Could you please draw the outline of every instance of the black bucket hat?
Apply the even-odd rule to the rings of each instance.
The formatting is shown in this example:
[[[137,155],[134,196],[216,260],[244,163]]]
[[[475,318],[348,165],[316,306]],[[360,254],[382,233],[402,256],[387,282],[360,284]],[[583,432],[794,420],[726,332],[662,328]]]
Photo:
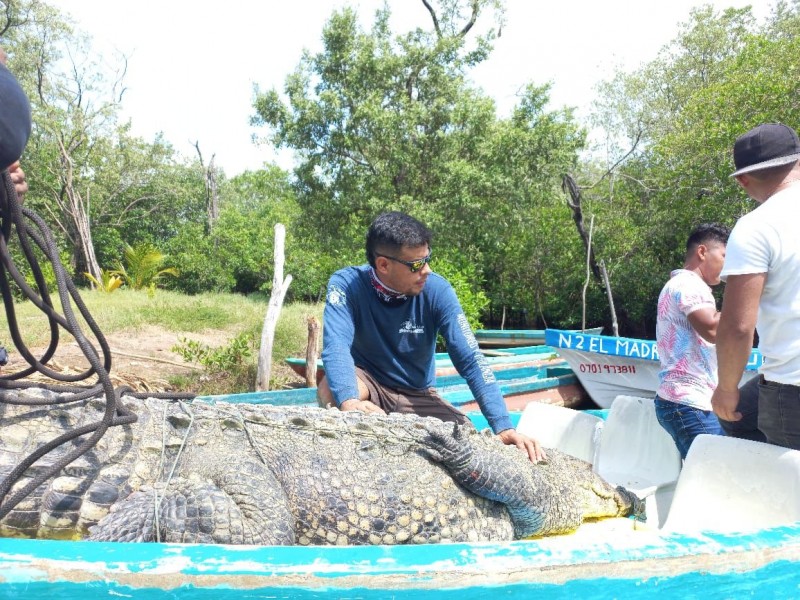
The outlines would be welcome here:
[[[733,155],[736,171],[730,176],[735,176],[746,173],[791,163],[800,160],[800,140],[797,133],[792,128],[780,123],[768,123],[757,126],[738,138],[734,144]]]

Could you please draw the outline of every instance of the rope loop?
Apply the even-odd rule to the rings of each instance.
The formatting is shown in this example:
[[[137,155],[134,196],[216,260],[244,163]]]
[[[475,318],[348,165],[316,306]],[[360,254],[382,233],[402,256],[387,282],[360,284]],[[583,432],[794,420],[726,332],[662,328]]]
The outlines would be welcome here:
[[[0,404],[55,405],[103,397],[105,401],[105,410],[101,420],[65,433],[37,449],[19,463],[0,483],[0,520],[36,488],[83,454],[92,449],[110,427],[135,423],[138,417],[120,402],[123,394],[138,398],[153,397],[174,400],[191,400],[195,394],[157,394],[135,393],[127,386],[114,387],[109,376],[112,362],[110,348],[105,337],[83,301],[74,283],[60,260],[58,249],[51,231],[43,219],[33,211],[21,205],[8,169],[0,173],[0,289],[5,307],[10,336],[17,350],[27,363],[27,367],[15,373],[0,376]],[[15,310],[12,282],[23,296],[39,308],[47,318],[50,331],[50,341],[42,356],[35,357],[22,339]],[[70,334],[90,364],[86,371],[71,376],[59,373],[46,366],[57,350],[61,328]],[[59,446],[83,436],[88,436],[74,450],[66,454],[12,495],[7,495],[14,485],[35,462]],[[36,247],[52,267],[63,314],[55,310],[43,272],[35,252]],[[3,390],[28,389],[36,387],[60,393],[56,401],[21,397]],[[92,386],[44,385],[21,380],[37,372],[66,385],[95,377],[99,380]],[[10,249],[11,240],[16,241],[35,282],[35,288],[30,285],[14,263]],[[83,332],[73,304],[96,341],[99,351]]]

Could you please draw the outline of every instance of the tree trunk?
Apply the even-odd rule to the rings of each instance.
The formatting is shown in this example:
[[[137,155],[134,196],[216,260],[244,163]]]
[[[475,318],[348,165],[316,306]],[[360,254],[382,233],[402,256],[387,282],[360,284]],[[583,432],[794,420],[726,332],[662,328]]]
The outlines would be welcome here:
[[[611,313],[612,319],[612,326],[614,337],[619,337],[619,330],[616,312],[613,297],[607,272],[604,261],[600,260],[600,267],[604,283],[606,290]]]
[[[581,202],[582,199],[579,187],[570,174],[565,174],[562,179],[562,189],[569,194],[571,199],[567,203],[573,214],[573,219],[579,234],[584,244],[588,259],[588,263],[595,280],[602,281],[602,279],[589,238],[584,226]]]
[[[286,292],[292,280],[292,276],[288,275],[283,280],[285,232],[285,226],[277,222],[275,226],[274,259],[274,269],[273,284],[267,311],[263,325],[259,353],[256,386],[256,391],[268,391],[271,369],[272,350],[275,329]]]
[[[87,191],[85,202],[74,186],[73,173],[73,161],[67,149],[59,137],[59,145],[62,168],[60,175],[66,200],[64,211],[71,221],[71,227],[74,231],[76,245],[75,249],[76,267],[83,263],[87,272],[98,281],[102,280],[101,270],[96,258],[93,246],[89,217],[89,192]]]
[[[216,176],[215,159],[215,155],[213,155],[206,171],[206,183],[207,205],[209,231],[212,231],[219,217],[219,196]]]
[[[219,216],[219,197],[216,177],[215,156],[213,153],[207,169],[205,166],[201,150],[197,140],[194,145],[198,154],[200,165],[204,173],[204,179],[206,194],[207,220],[209,233],[213,230],[216,222]]]
[[[582,330],[587,329],[586,317],[587,303],[586,299],[588,288],[590,281],[590,254],[587,250],[586,255],[586,276],[582,292]],[[594,218],[594,214],[590,221],[590,227],[588,237],[588,247],[592,248],[592,241]]]

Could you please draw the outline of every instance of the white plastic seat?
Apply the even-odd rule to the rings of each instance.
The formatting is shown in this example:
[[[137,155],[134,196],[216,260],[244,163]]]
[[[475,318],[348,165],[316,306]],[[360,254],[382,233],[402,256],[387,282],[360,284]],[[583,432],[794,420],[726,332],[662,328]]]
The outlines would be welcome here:
[[[536,438],[545,447],[554,448],[590,463],[594,463],[597,445],[604,422],[600,417],[565,407],[539,402],[529,402],[524,409],[517,427],[518,431],[530,437]]]
[[[611,406],[600,440],[594,470],[609,483],[622,486],[646,500],[647,524],[653,526],[662,526],[666,518],[681,468],[681,457],[674,441],[658,422],[655,412],[654,399],[629,396],[617,396]]]
[[[663,531],[680,532],[714,531],[723,533],[749,531],[800,522],[800,451],[748,440],[712,435],[699,435],[694,441],[687,455]]]

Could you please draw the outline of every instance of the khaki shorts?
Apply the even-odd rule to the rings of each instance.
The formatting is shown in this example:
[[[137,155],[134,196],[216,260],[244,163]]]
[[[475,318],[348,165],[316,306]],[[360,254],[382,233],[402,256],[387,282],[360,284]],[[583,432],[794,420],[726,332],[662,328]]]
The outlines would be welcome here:
[[[386,412],[407,413],[435,417],[443,421],[455,422],[461,424],[471,424],[469,418],[446,401],[432,388],[419,390],[407,388],[390,388],[378,382],[371,374],[360,367],[356,367],[356,375],[366,386],[369,391],[369,400]]]

